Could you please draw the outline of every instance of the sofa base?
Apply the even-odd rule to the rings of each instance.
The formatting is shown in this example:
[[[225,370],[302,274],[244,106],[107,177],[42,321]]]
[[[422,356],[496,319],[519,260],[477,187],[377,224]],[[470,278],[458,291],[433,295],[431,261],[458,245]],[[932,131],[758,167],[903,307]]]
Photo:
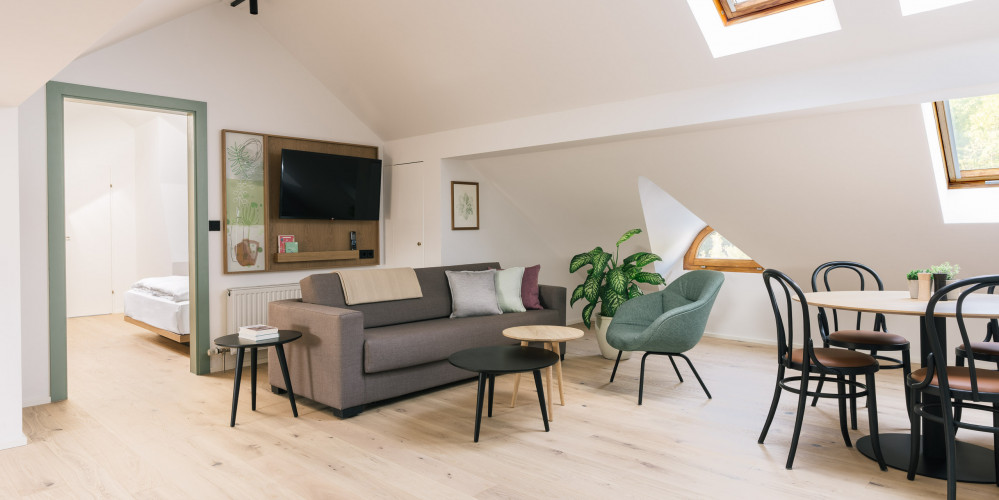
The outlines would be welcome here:
[[[330,407],[333,413],[337,418],[344,419],[350,418],[355,416],[361,413],[365,409],[365,405],[360,405],[344,409],[341,409]]]

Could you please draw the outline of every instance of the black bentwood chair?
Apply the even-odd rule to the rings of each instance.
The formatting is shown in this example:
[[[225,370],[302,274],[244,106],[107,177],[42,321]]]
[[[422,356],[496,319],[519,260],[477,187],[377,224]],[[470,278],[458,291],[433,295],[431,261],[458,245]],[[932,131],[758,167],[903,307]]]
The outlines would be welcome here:
[[[956,498],[956,431],[960,428],[992,433],[998,486],[999,482],[999,371],[977,368],[975,355],[968,358],[968,367],[947,365],[947,354],[938,336],[934,314],[937,304],[951,290],[961,289],[955,308],[956,319],[964,346],[971,345],[965,324],[964,309],[970,294],[987,288],[990,294],[999,284],[999,275],[974,277],[956,282],[937,291],[929,300],[924,318],[931,351],[927,359],[927,366],[911,373],[906,383],[909,392],[911,435],[910,461],[907,478],[914,480],[918,458],[921,417],[944,425],[945,452],[947,464],[947,499]],[[955,418],[955,407],[985,411],[992,413],[992,426],[961,422]],[[930,401],[923,401],[922,394],[936,396]]]
[[[996,363],[999,369],[999,320],[992,318],[987,325],[985,338],[983,342],[970,342],[970,351],[975,360]],[[957,366],[963,367],[968,354],[967,344],[961,344],[955,350]],[[955,420],[961,420],[962,412],[961,407],[955,407]],[[989,294],[993,294],[995,290],[995,286],[990,286],[987,291]]]
[[[880,369],[903,369],[903,382],[910,372],[910,342],[900,335],[887,333],[885,317],[882,313],[875,313],[872,331],[861,329],[862,313],[856,312],[856,321],[854,329],[840,329],[838,311],[832,308],[832,330],[829,326],[828,316],[824,308],[818,308],[817,321],[824,347],[838,347],[869,352],[871,356],[879,360]],[[852,272],[859,280],[859,290],[863,291],[876,285],[879,292],[884,290],[883,282],[874,270],[863,264],[847,261],[831,261],[818,266],[812,274],[811,282],[812,292],[819,292],[818,281],[820,276],[826,292],[832,290],[829,281],[830,272],[843,269],[838,275],[845,273],[852,277]],[[857,430],[857,417],[856,396],[850,399],[850,417],[852,429]],[[901,351],[901,359],[879,355],[878,351]],[[817,391],[821,393],[825,377],[820,380]],[[855,395],[856,384],[850,386],[851,394]],[[812,400],[812,406],[816,405],[818,398]],[[851,382],[855,382],[855,376],[850,376]],[[885,365],[884,361],[892,363]]]
[[[815,348],[811,338],[808,305],[803,293],[796,283],[783,273],[773,269],[763,271],[763,277],[775,316],[778,341],[778,374],[772,404],[758,442],[763,444],[775,414],[782,389],[799,395],[795,425],[786,468],[791,470],[802,425],[803,416],[809,396],[838,399],[841,434],[847,447],[852,447],[846,421],[846,399],[867,396],[872,446],[880,468],[886,470],[878,436],[877,414],[874,375],[879,369],[878,361],[870,355],[846,349],[834,348]],[[818,391],[808,391],[808,383],[816,374],[821,380],[829,376],[835,377],[838,393],[822,393]],[[799,302],[802,316],[802,348],[794,349],[794,307],[791,293],[795,294]],[[786,323],[781,312],[775,287],[780,291],[786,308]],[[846,379],[850,376],[865,375],[866,385]],[[864,390],[854,393],[847,393],[846,385],[855,385]],[[785,376],[786,369],[798,371],[801,375]],[[800,381],[797,387],[789,384]]]

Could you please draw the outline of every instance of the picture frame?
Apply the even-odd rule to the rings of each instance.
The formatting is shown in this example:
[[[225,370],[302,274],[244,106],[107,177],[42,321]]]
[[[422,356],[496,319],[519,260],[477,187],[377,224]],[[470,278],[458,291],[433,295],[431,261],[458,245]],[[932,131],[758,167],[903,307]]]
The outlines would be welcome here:
[[[222,130],[221,135],[223,210],[224,273],[266,272],[266,204],[264,170],[266,146],[266,137],[262,134],[229,130]]]
[[[479,182],[451,181],[451,230],[479,230]]]

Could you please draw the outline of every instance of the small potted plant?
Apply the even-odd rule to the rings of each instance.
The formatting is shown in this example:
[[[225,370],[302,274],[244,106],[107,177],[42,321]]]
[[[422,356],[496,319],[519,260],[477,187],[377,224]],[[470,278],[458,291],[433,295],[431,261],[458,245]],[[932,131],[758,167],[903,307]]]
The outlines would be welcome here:
[[[922,273],[926,273],[928,271],[921,269],[915,269],[909,271],[906,276],[908,287],[910,294],[910,298],[914,299],[918,298],[918,287],[919,289],[918,280],[918,274]]]
[[[599,301],[600,308],[596,323],[598,344],[604,358],[615,359],[617,351],[606,343],[606,332],[612,318],[620,305],[628,299],[643,295],[638,283],[661,285],[666,282],[659,273],[642,271],[644,267],[656,261],[661,261],[660,256],[647,252],[637,252],[619,261],[620,245],[635,235],[641,233],[640,229],[627,230],[617,242],[614,255],[606,252],[599,246],[588,252],[576,255],[571,259],[569,270],[572,274],[587,265],[591,266],[583,283],[576,287],[571,296],[570,306],[582,299],[587,303],[582,312],[582,319],[588,329],[591,325],[591,318]]]
[[[931,267],[928,272],[932,273],[936,279],[944,282],[939,285],[939,287],[935,286],[934,291],[953,282],[960,271],[960,265],[952,264],[948,261],[941,264]],[[947,296],[942,300],[956,300],[957,295],[952,292],[947,294]]]

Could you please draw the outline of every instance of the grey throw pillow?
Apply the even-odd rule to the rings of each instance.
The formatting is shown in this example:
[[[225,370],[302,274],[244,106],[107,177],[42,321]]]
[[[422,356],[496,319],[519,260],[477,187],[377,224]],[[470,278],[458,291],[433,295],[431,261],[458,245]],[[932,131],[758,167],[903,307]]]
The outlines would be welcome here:
[[[445,271],[448,280],[452,298],[452,311],[451,318],[491,315],[501,314],[497,301],[495,286],[495,269],[485,271]]]

